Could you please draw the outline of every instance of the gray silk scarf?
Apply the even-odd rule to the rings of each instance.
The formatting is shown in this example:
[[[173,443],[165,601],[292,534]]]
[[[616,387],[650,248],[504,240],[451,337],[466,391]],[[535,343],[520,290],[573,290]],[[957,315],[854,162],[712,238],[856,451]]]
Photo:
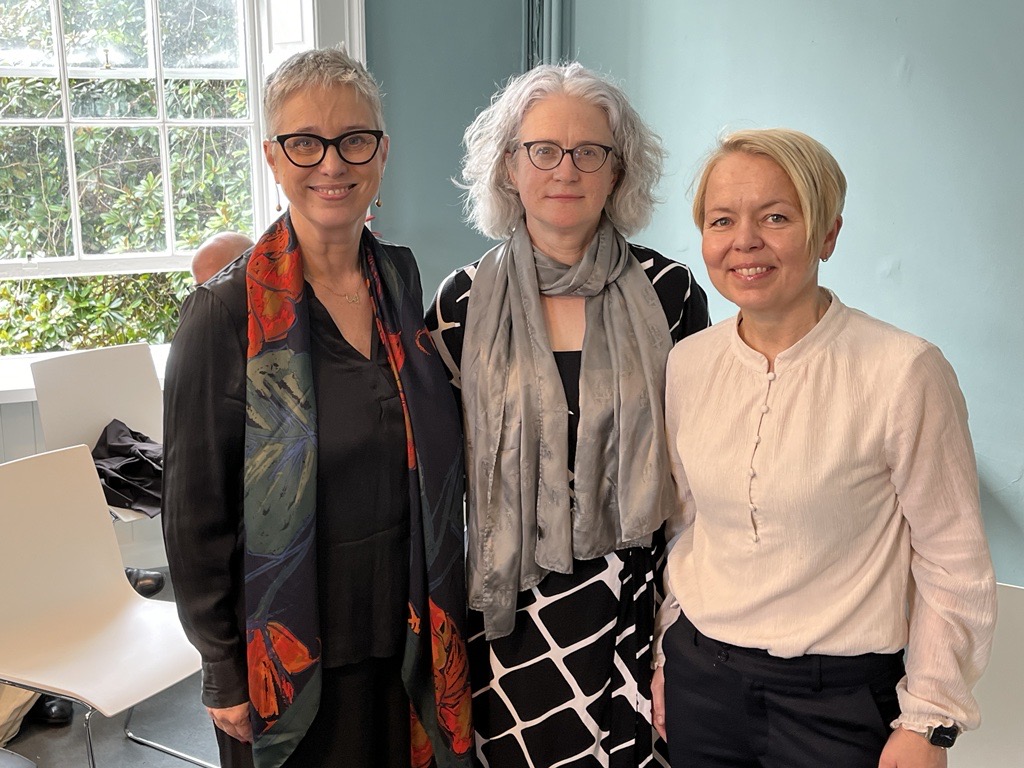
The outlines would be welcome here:
[[[623,547],[645,545],[672,509],[673,498],[664,429],[663,405],[666,361],[671,344],[668,324],[657,294],[621,235],[605,217],[582,260],[570,268],[534,250],[524,224],[519,225],[509,240],[488,252],[478,265],[470,295],[461,366],[463,407],[466,428],[469,549],[467,558],[469,606],[483,613],[488,640],[512,632],[518,592],[535,587],[548,572],[572,573],[573,559],[597,558]],[[581,357],[580,415],[574,471],[574,494],[569,487],[567,406],[560,376],[552,353],[540,296],[585,296],[586,328]],[[575,508],[570,512],[570,494],[575,495]]]

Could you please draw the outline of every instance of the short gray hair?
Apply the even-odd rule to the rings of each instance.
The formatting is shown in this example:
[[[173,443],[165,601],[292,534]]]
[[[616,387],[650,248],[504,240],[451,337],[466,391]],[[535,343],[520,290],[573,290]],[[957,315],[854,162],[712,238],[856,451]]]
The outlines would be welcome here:
[[[344,85],[352,86],[365,100],[371,109],[378,129],[385,130],[381,95],[378,84],[362,64],[351,56],[341,47],[302,51],[290,56],[267,77],[264,88],[263,117],[268,140],[277,134],[277,122],[281,108],[286,100],[297,92],[315,88],[328,88]]]
[[[572,96],[601,108],[607,116],[616,149],[613,158],[620,178],[605,207],[605,214],[624,235],[631,235],[649,223],[656,201],[654,190],[661,176],[664,154],[659,137],[647,127],[620,88],[576,62],[563,65],[541,65],[512,79],[492,97],[490,106],[483,110],[466,130],[464,136],[465,153],[459,186],[466,190],[465,209],[468,221],[484,235],[496,239],[506,239],[524,216],[524,208],[507,172],[504,156],[515,149],[524,117],[535,104],[552,95]]]

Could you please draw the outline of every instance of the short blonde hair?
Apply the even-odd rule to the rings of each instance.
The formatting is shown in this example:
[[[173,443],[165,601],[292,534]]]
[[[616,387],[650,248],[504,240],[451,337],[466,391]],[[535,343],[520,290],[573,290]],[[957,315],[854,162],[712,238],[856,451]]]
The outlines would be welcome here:
[[[699,230],[703,230],[708,180],[717,163],[727,155],[739,152],[767,157],[780,166],[790,179],[796,189],[803,217],[807,223],[806,240],[808,252],[816,254],[822,248],[826,235],[843,211],[847,186],[846,178],[834,157],[820,142],[801,132],[782,128],[738,130],[720,138],[717,146],[705,161],[697,181],[692,210],[693,219]]]
[[[281,64],[267,77],[264,89],[263,112],[266,138],[271,139],[276,135],[280,111],[285,101],[297,92],[317,88],[325,89],[343,85],[352,86],[365,100],[371,109],[377,129],[385,130],[381,95],[378,84],[362,64],[351,56],[341,47],[301,51],[291,56]]]
[[[643,228],[649,222],[656,201],[654,190],[661,176],[664,154],[659,137],[646,126],[621,89],[577,62],[562,65],[541,65],[511,80],[492,97],[490,106],[483,110],[466,130],[464,137],[465,152],[459,186],[466,190],[465,208],[468,221],[484,235],[496,239],[506,239],[524,216],[524,208],[507,172],[505,155],[515,149],[525,115],[535,104],[553,95],[572,96],[601,108],[606,114],[616,150],[611,159],[619,176],[614,190],[605,206],[605,212],[614,225],[627,236]]]

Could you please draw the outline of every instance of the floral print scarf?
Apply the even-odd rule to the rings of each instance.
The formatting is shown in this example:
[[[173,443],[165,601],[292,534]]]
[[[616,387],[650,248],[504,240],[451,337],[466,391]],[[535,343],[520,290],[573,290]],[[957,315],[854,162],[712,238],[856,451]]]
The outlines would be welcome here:
[[[246,632],[254,760],[257,768],[279,768],[306,734],[319,708],[321,677],[315,550],[316,514],[317,422],[301,252],[287,211],[270,227],[255,246],[247,267],[248,332],[244,488]],[[464,636],[465,601],[463,523],[463,456],[458,414],[443,369],[422,319],[422,313],[385,250],[365,229],[361,243],[377,333],[385,346],[405,413],[410,479],[410,579],[408,624],[402,674],[411,703],[411,766],[469,766],[473,738],[470,719],[471,704]]]

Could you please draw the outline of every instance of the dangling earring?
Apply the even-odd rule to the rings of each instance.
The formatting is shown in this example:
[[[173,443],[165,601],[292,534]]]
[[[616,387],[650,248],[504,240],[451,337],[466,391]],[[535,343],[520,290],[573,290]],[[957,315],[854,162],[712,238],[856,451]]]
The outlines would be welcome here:
[[[383,205],[381,197],[380,188],[378,188],[378,193],[374,202],[375,207],[379,209]]]
[[[279,213],[282,209],[280,193],[280,185],[275,183],[276,203],[275,210]]]

